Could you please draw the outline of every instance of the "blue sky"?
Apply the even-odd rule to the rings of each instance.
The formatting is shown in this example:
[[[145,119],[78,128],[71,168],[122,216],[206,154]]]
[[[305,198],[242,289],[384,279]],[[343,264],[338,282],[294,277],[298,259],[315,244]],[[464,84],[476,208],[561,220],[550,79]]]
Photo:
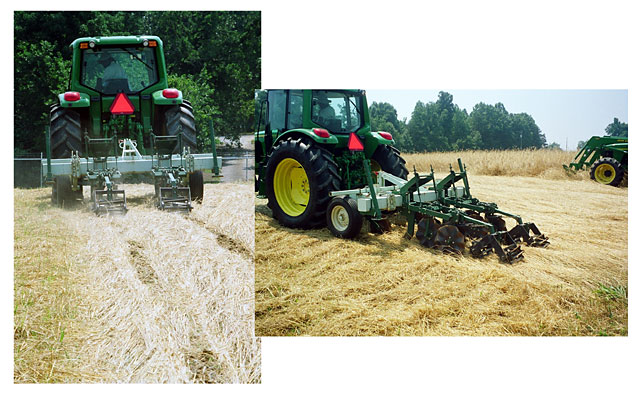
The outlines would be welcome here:
[[[369,104],[376,102],[389,102],[396,108],[400,120],[406,117],[408,122],[417,101],[428,102],[436,102],[439,91],[446,91],[453,95],[453,101],[461,108],[471,112],[474,105],[480,102],[491,104],[502,102],[509,113],[526,112],[532,116],[546,137],[548,143],[558,142],[564,150],[568,140],[568,149],[575,149],[578,141],[587,139],[595,135],[604,135],[604,129],[616,117],[621,121],[628,123],[628,90],[451,90],[443,89],[441,90],[367,90],[367,99]]]

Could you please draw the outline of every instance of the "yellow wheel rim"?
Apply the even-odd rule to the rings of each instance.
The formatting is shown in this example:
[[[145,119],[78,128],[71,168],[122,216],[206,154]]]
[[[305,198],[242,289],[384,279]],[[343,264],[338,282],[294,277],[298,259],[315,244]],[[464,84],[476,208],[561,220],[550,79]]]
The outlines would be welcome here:
[[[274,175],[273,183],[276,200],[280,208],[288,215],[294,217],[301,215],[306,209],[309,202],[310,192],[307,175],[300,163],[292,158],[284,158],[277,166]]]
[[[596,181],[603,184],[609,184],[615,179],[616,173],[615,169],[612,165],[607,163],[603,163],[596,167],[594,174]]]

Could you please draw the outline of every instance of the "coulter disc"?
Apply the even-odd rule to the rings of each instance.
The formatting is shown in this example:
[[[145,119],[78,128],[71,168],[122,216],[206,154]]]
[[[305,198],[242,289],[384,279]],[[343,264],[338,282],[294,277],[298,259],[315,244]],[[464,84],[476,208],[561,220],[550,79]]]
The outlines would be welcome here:
[[[461,254],[464,252],[465,244],[465,237],[455,225],[442,225],[436,232],[434,240],[434,247],[441,250],[446,253],[453,254]]]

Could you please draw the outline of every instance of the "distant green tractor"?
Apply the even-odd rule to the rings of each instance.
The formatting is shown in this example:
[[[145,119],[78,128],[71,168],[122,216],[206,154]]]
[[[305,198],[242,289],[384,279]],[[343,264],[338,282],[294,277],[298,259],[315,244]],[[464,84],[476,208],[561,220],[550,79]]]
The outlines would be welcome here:
[[[569,166],[563,165],[566,171],[574,173],[585,168],[590,167],[590,178],[600,183],[613,186],[619,186],[628,172],[628,138],[624,137],[607,137],[594,136],[583,146],[576,156],[573,162]]]
[[[168,87],[167,74],[162,41],[157,36],[118,36],[114,37],[90,37],[76,39],[71,45],[73,56],[68,91],[58,95],[59,102],[51,107],[50,116],[51,152],[54,159],[70,158],[73,152],[77,152],[82,156],[85,151],[85,138],[109,138],[117,134],[118,139],[130,139],[135,141],[142,156],[151,153],[151,133],[157,136],[175,136],[180,132],[183,146],[190,148],[194,153],[196,148],[196,128],[192,108],[189,102],[183,99],[180,90]]]
[[[365,92],[361,90],[268,90],[266,99],[260,103],[260,115],[258,125],[266,124],[264,130],[256,133],[256,190],[260,196],[266,196],[274,217],[284,226],[295,228],[313,228],[325,226],[331,191],[364,187],[367,183],[367,175],[363,165],[363,159],[370,159],[373,171],[382,170],[406,180],[408,173],[405,164],[397,149],[392,146],[395,142],[388,132],[372,132]],[[335,217],[340,217],[342,208],[337,208]],[[266,117],[262,120],[262,114],[266,109]]]

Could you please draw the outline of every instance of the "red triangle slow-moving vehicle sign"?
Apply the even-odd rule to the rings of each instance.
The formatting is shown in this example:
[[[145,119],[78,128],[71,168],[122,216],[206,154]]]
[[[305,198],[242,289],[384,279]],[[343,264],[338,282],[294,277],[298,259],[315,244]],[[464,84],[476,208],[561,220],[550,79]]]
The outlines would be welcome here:
[[[135,109],[132,103],[128,97],[123,93],[118,93],[112,104],[110,108],[110,112],[115,115],[126,115],[133,114]]]
[[[348,149],[352,151],[363,151],[364,147],[361,141],[356,134],[352,132],[350,135],[348,142]]]

